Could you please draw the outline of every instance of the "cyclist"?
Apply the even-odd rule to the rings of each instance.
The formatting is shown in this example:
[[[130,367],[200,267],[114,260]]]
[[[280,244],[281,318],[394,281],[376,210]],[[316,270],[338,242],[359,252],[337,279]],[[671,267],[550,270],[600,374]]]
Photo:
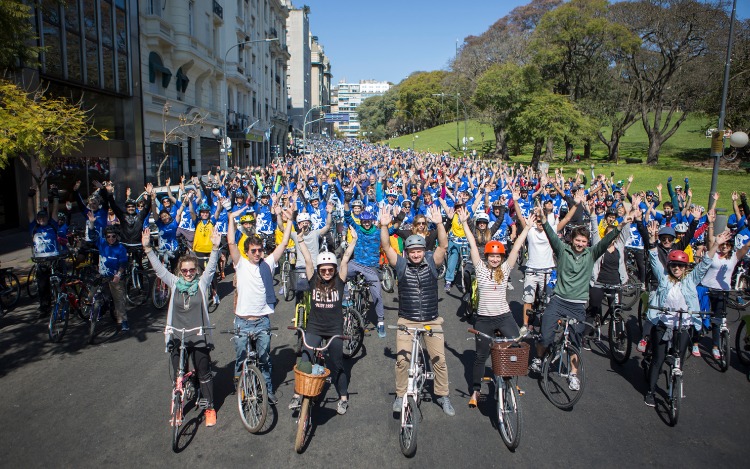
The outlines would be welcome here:
[[[524,229],[516,239],[507,258],[503,259],[506,253],[504,244],[495,240],[487,242],[483,247],[486,262],[482,261],[478,244],[470,228],[468,211],[464,208],[459,210],[459,217],[462,222],[471,251],[471,260],[475,267],[479,300],[476,322],[474,328],[490,336],[497,330],[505,337],[516,337],[521,333],[511,313],[506,296],[510,272],[515,264],[519,252],[533,224],[536,215],[532,213],[526,221]],[[481,388],[481,382],[484,375],[486,361],[489,353],[491,343],[484,337],[476,335],[476,355],[473,367],[472,395],[469,401],[469,407],[476,407]]]
[[[340,267],[334,254],[329,252],[319,253],[314,267],[307,241],[297,244],[305,263],[306,275],[309,280],[310,304],[305,331],[305,339],[308,345],[315,347],[320,346],[323,340],[330,341],[332,336],[343,334],[343,316],[342,302],[349,261],[356,245],[357,237],[355,228],[349,228],[352,239],[342,257]],[[339,398],[337,409],[338,414],[344,415],[348,408],[348,390],[349,378],[343,366],[343,340],[337,337],[328,348],[328,362],[331,372],[331,381],[336,388]],[[298,408],[301,401],[300,395],[295,393],[289,405],[290,409]],[[313,350],[306,347],[302,354],[302,361],[312,361]]]
[[[152,207],[155,223],[158,229],[159,241],[159,251],[166,252],[172,269],[174,269],[175,263],[177,259],[175,255],[179,247],[179,244],[176,237],[177,234],[178,224],[171,214],[170,210],[166,207],[166,204],[171,204],[171,200],[166,196],[163,203],[165,207],[157,212],[157,204],[152,200]],[[152,199],[156,198],[152,191]]]
[[[125,282],[123,278],[128,262],[127,249],[118,241],[118,226],[107,226],[104,231],[104,239],[96,237],[98,232],[94,229],[96,218],[93,212],[88,212],[88,231],[95,236],[94,241],[99,252],[99,273],[109,289],[113,300],[118,331],[126,332],[130,330],[127,316],[125,298]]]
[[[273,391],[271,376],[272,368],[270,353],[270,315],[274,313],[274,309],[277,302],[273,285],[273,272],[288,243],[292,226],[291,219],[291,210],[282,213],[280,207],[275,207],[280,223],[287,222],[281,243],[268,255],[263,258],[263,241],[260,236],[256,235],[247,238],[242,248],[247,254],[247,258],[243,258],[235,241],[235,223],[229,223],[228,228],[229,249],[237,279],[237,302],[235,310],[234,326],[241,332],[246,333],[264,332],[257,337],[256,347],[261,371],[266,381],[269,403],[275,405],[278,400]],[[243,361],[248,337],[234,337],[236,356],[234,376],[236,382],[239,378],[241,365]],[[230,218],[235,218],[239,213],[233,213]]]
[[[310,214],[304,212],[297,214],[297,227],[300,232],[292,232],[290,236],[296,247],[296,261],[294,272],[296,299],[295,305],[303,301],[305,291],[309,290],[306,261],[301,250],[300,241],[300,237],[304,240],[311,257],[317,259],[320,249],[320,240],[330,229],[332,222],[333,203],[326,206],[326,223],[324,227],[320,229],[311,229],[312,224]]]
[[[392,215],[386,210],[380,211],[380,244],[387,257],[390,264],[394,266],[399,282],[399,314],[398,324],[408,327],[441,326],[444,319],[438,316],[438,266],[444,261],[448,244],[447,235],[442,223],[442,217],[437,207],[430,207],[429,212],[430,221],[437,225],[439,246],[432,252],[427,251],[424,237],[417,235],[410,236],[405,243],[405,256],[399,256],[391,246],[388,231],[388,226],[392,220]],[[424,342],[430,357],[435,378],[434,385],[434,393],[445,414],[451,416],[456,414],[449,397],[448,375],[443,334],[424,335]],[[407,386],[411,344],[409,336],[403,333],[396,333],[396,397],[393,404],[393,412],[400,412]]]
[[[30,187],[28,194],[27,210],[29,222],[29,230],[32,240],[32,255],[36,258],[58,256],[60,249],[58,238],[58,221],[57,217],[59,201],[59,197],[53,197],[52,218],[46,210],[35,211],[35,203],[36,189]],[[51,303],[50,264],[40,263],[37,266],[37,281],[39,296],[39,317],[42,318],[50,314]]]
[[[198,259],[192,254],[183,255],[178,259],[175,274],[171,273],[159,260],[150,246],[150,231],[147,227],[142,233],[142,245],[156,274],[171,289],[166,321],[167,326],[180,329],[188,329],[211,326],[208,314],[209,285],[216,269],[218,259],[221,236],[216,228],[211,234],[212,250],[205,271],[201,272]],[[192,360],[198,376],[202,396],[208,401],[204,413],[206,428],[216,425],[216,413],[213,400],[213,380],[210,351],[214,348],[210,331],[197,331],[185,334],[186,350]],[[180,341],[169,333],[166,337],[167,350],[171,355],[171,361],[174,374],[179,369]]]
[[[221,204],[217,204],[215,212],[215,216],[211,216],[211,207],[206,203],[202,203],[198,208],[198,216],[192,210],[194,205],[190,204],[191,212],[196,227],[195,232],[192,249],[201,264],[201,269],[206,270],[206,264],[212,251],[212,247],[211,236],[216,226],[216,217],[221,209]],[[212,277],[212,301],[217,304],[221,301],[217,289],[217,280]]]
[[[697,284],[709,269],[719,244],[725,243],[731,236],[730,232],[726,231],[717,237],[718,243],[713,243],[704,259],[688,274],[688,258],[684,251],[674,250],[669,252],[666,273],[660,259],[656,243],[657,231],[655,226],[649,229],[650,242],[652,247],[649,252],[651,268],[658,282],[655,294],[651,300],[653,305],[676,310],[691,311],[698,311],[700,306],[696,289]],[[652,359],[649,370],[648,390],[644,399],[646,406],[655,407],[654,391],[667,351],[667,347],[671,332],[677,320],[676,316],[649,309],[647,318],[655,326],[651,328]],[[680,357],[684,359],[691,334],[682,333],[678,346]],[[692,325],[697,331],[702,328],[701,319],[694,316],[687,316],[687,325]]]

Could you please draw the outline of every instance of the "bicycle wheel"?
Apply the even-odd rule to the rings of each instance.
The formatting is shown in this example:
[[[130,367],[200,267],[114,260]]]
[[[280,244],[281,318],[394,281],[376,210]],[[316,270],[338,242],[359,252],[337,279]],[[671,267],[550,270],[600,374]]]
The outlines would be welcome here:
[[[446,273],[447,267],[446,263],[445,262],[439,266],[438,267],[438,279],[444,279]]]
[[[292,287],[292,281],[291,264],[286,260],[282,266],[281,278],[282,280],[282,287],[284,291],[284,298],[286,302],[291,301],[295,297],[294,290]]]
[[[747,366],[750,365],[750,335],[748,331],[747,321],[744,319],[747,317],[742,317],[740,321],[735,337],[735,350],[741,363]]]
[[[87,344],[94,344],[95,339],[96,335],[97,324],[99,320],[99,313],[101,306],[96,304],[90,304],[88,312],[89,324],[89,328],[87,340]]]
[[[37,271],[37,266],[38,265],[34,264],[29,272],[27,276],[27,280],[26,287],[27,293],[30,298],[35,298],[38,294]]]
[[[721,357],[719,361],[719,367],[722,372],[726,372],[730,364],[731,356],[730,340],[730,336],[728,331],[723,331],[720,335],[720,342],[719,349]]]
[[[236,395],[241,419],[244,426],[249,433],[256,433],[261,430],[265,422],[268,410],[267,390],[265,381],[259,369],[255,366],[250,366],[242,370]]]
[[[352,358],[357,354],[363,345],[364,335],[364,327],[360,314],[350,308],[346,308],[344,314],[344,321],[343,334],[352,338],[343,342],[343,352],[344,358]]]
[[[20,297],[20,283],[18,277],[9,270],[0,275],[0,291],[3,291],[0,295],[0,302],[2,302],[3,309],[7,310],[13,308],[17,303]]]
[[[382,273],[382,277],[381,284],[384,291],[388,293],[393,293],[394,289],[395,281],[395,274],[393,269],[389,264],[385,264],[381,267]]]
[[[126,297],[129,303],[134,306],[142,306],[147,301],[150,288],[148,275],[140,270],[136,270],[129,275],[126,282]]]
[[[154,307],[158,309],[162,309],[166,307],[168,303],[169,299],[169,287],[161,279],[157,277],[154,283],[152,290],[152,303]]]
[[[640,288],[637,286],[640,285],[640,281],[637,267],[633,265],[627,265],[627,274],[628,276],[626,285],[627,287],[622,290],[621,301],[622,299],[623,308],[629,310],[638,302],[640,295]]]
[[[679,375],[669,376],[669,373],[666,378],[671,379],[671,386],[672,394],[669,399],[669,423],[673,428],[678,422],[681,405],[682,393],[682,376]]]
[[[172,434],[171,436],[172,440],[171,444],[173,452],[179,452],[178,443],[182,421],[182,401],[181,396],[178,394],[173,397],[170,422],[172,429]]]
[[[514,451],[518,446],[520,442],[520,435],[522,424],[522,415],[518,400],[517,390],[513,380],[509,378],[499,378],[496,386],[498,395],[497,404],[497,423],[502,439],[509,450]],[[499,383],[500,379],[504,380],[504,384]]]
[[[583,361],[580,352],[574,345],[570,344],[561,349],[562,345],[558,343],[544,359],[542,374],[545,394],[552,404],[563,410],[571,409],[582,395],[584,390],[585,378]],[[578,389],[574,389],[570,382],[573,371],[572,364],[575,360],[579,366],[577,376],[579,384]]]
[[[312,418],[311,414],[312,402],[311,398],[304,396],[300,407],[298,420],[297,431],[295,441],[295,451],[300,454],[303,452],[312,430]]]
[[[619,364],[623,364],[628,361],[631,353],[632,345],[631,334],[624,319],[620,313],[614,313],[609,322],[608,333],[609,352],[613,361]]]
[[[407,457],[414,457],[417,447],[417,438],[419,418],[417,405],[413,396],[407,396],[406,406],[403,409],[402,422],[399,435],[399,442],[402,453]]]
[[[57,301],[50,316],[49,323],[49,328],[48,326],[50,340],[56,343],[60,342],[67,329],[68,321],[68,304],[67,297],[61,297],[59,296]]]
[[[86,302],[89,296],[89,290],[85,283],[81,283],[75,287],[75,293],[74,310],[79,319],[85,323],[88,323],[88,319],[89,320]]]

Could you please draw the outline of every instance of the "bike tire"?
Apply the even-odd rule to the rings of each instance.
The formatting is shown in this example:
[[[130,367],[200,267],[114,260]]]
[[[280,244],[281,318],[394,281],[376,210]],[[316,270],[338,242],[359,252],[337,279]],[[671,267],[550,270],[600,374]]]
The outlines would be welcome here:
[[[614,313],[609,322],[608,333],[609,352],[612,360],[616,363],[621,365],[625,363],[629,360],[632,349],[632,339],[631,334],[626,322],[620,313]]]
[[[96,335],[97,325],[99,321],[99,310],[101,306],[96,307],[96,304],[90,304],[89,307],[89,312],[88,316],[89,320],[89,327],[87,339],[87,344],[94,344]]]
[[[636,266],[628,265],[626,270],[628,276],[626,285],[632,286],[630,288],[626,289],[622,292],[621,299],[624,309],[631,310],[634,305],[638,302],[640,295],[641,289],[635,286],[641,284],[638,274],[638,270]]]
[[[161,310],[165,308],[169,301],[169,287],[161,279],[157,277],[153,285],[151,298],[153,306],[157,309]]]
[[[62,297],[57,300],[49,319],[48,329],[50,340],[55,343],[59,343],[64,335],[67,329],[69,317],[68,313],[69,305],[66,297]]]
[[[350,308],[346,308],[344,314],[344,323],[343,334],[352,338],[343,342],[343,356],[348,359],[352,358],[359,352],[362,347],[364,338],[364,326],[363,321],[358,312]]]
[[[399,443],[403,455],[410,458],[415,455],[417,447],[417,441],[419,418],[417,405],[413,396],[406,396],[406,404],[402,411],[404,414],[402,417],[402,424],[399,433]]]
[[[742,364],[746,366],[750,365],[750,332],[748,329],[747,322],[741,318],[735,337],[735,350],[738,358]]]
[[[0,296],[0,302],[2,302],[2,309],[6,311],[14,307],[17,303],[20,297],[20,283],[18,277],[10,271],[6,271],[0,280],[0,285],[4,285],[4,292]]]
[[[282,277],[282,287],[284,290],[284,299],[288,302],[292,300],[295,296],[295,292],[292,286],[292,279],[291,264],[286,260],[282,266],[281,279]]]
[[[133,306],[142,306],[148,299],[150,288],[149,276],[144,272],[139,270],[129,275],[126,282],[126,300]]]
[[[566,345],[561,355],[560,350],[561,344],[557,343],[552,350],[544,359],[542,374],[543,378],[544,390],[546,396],[554,406],[562,410],[567,410],[572,408],[580,399],[583,393],[585,384],[585,371],[582,357],[579,350],[574,345],[570,344]],[[576,356],[578,363],[578,377],[580,385],[579,390],[575,391],[570,389],[568,383],[568,378],[572,372],[571,363]]]
[[[444,279],[447,270],[447,266],[445,262],[439,266],[438,267],[438,279]]]
[[[38,294],[37,271],[37,264],[33,264],[27,276],[26,290],[29,298],[36,298]]]
[[[179,452],[179,445],[178,447],[180,433],[182,422],[182,401],[179,395],[174,395],[172,403],[172,409],[170,421],[172,429],[171,436],[171,445],[172,449],[175,453]]]
[[[505,384],[501,385],[497,382],[497,425],[502,439],[508,449],[513,452],[519,446],[523,419],[517,391],[516,387],[512,379],[498,378],[505,380]]]
[[[311,416],[312,401],[310,397],[304,396],[300,407],[295,442],[295,450],[299,455],[303,452],[312,430],[312,414]]]
[[[672,382],[672,394],[669,405],[669,424],[673,427],[677,425],[680,415],[682,395],[682,376],[678,375],[675,375],[670,378]]]
[[[720,335],[720,344],[719,349],[721,357],[719,361],[719,367],[721,372],[726,372],[730,365],[731,357],[730,336],[728,331],[723,331]]]
[[[249,433],[256,433],[262,429],[266,419],[268,411],[268,401],[266,384],[261,372],[257,367],[252,365],[243,369],[240,376],[238,388],[236,393],[239,412],[243,425]]]
[[[89,296],[89,290],[85,283],[80,283],[76,288],[76,305],[74,309],[79,319],[84,323],[88,323],[88,318],[87,313],[86,302]]]
[[[394,289],[395,281],[395,274],[393,268],[389,265],[386,264],[381,267],[382,272],[382,276],[381,285],[384,291],[388,293],[393,293]]]

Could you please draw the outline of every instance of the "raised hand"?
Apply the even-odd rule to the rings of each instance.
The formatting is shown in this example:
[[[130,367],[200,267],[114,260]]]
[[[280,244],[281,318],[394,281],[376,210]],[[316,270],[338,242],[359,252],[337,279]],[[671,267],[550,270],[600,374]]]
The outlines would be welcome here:
[[[716,213],[715,209],[712,209],[707,212],[707,219],[710,223],[714,223],[716,219]]]
[[[714,201],[718,201],[720,197],[720,193],[717,191],[712,194],[712,197]]]
[[[718,244],[722,244],[726,243],[732,239],[732,232],[729,230],[725,230],[725,231],[719,234],[716,238],[717,245]]]
[[[632,207],[635,208],[639,207],[641,202],[642,202],[642,198],[640,194],[636,194],[632,196]]]
[[[146,227],[142,232],[142,236],[141,240],[142,242],[142,246],[147,249],[150,245],[151,235],[150,228]]]
[[[690,210],[690,212],[694,218],[698,219],[702,216],[702,212],[700,207],[696,206]]]
[[[512,199],[516,201],[520,199],[520,188],[518,187],[514,187],[512,190]]]
[[[73,190],[77,192],[81,185],[81,181],[79,180],[77,180],[74,185]]]
[[[210,239],[214,248],[218,248],[220,246],[221,242],[221,234],[217,227],[215,227],[212,232]]]
[[[688,198],[692,198],[693,192],[692,193],[692,189],[693,188],[687,190],[687,192]]]
[[[334,208],[333,203],[328,203],[326,206],[326,211],[328,214],[332,214],[334,210]]]
[[[433,223],[437,224],[442,223],[442,216],[440,212],[440,209],[436,206],[434,205],[429,208],[429,220]]]
[[[731,197],[733,201],[735,201],[739,200],[739,195],[737,191],[733,191]]]
[[[539,215],[536,211],[530,211],[529,216],[525,218],[527,228],[528,227],[535,226],[537,222]]]
[[[648,224],[648,231],[651,239],[654,240],[656,239],[658,234],[659,228],[659,224],[656,220],[652,221]]]
[[[94,214],[90,209],[86,214],[89,221],[94,222],[96,221],[96,218]]]
[[[131,188],[129,187],[127,187],[125,192],[126,198],[127,199],[129,199],[131,195]]]
[[[145,190],[147,194],[152,195],[153,195],[154,191],[153,184],[149,182],[145,186]]]
[[[356,229],[353,227],[355,226],[349,226],[348,231],[351,237],[353,242],[356,242],[357,238],[358,240],[358,235]]]
[[[469,213],[466,207],[460,207],[457,212],[459,219],[460,222],[463,223],[467,222],[469,218]]]
[[[659,192],[661,192],[663,188],[663,186],[660,182],[656,187]]]
[[[167,177],[165,181],[165,185],[168,186],[170,186],[171,180],[171,178]]]
[[[383,226],[388,226],[392,221],[392,216],[388,207],[385,206],[380,209],[378,216],[378,219],[382,227]]]

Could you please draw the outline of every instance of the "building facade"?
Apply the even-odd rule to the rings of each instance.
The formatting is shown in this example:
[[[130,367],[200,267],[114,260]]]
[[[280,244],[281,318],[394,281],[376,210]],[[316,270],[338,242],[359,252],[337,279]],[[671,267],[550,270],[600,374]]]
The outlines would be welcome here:
[[[305,117],[312,107],[311,70],[311,38],[309,24],[309,7],[305,6],[301,8],[290,7],[288,23],[287,40],[291,57],[289,61],[288,72],[288,93],[289,97],[288,110],[291,126],[295,135],[302,136]]]
[[[351,138],[355,138],[360,137],[360,125],[356,109],[365,98],[384,94],[392,85],[387,82],[371,80],[361,80],[357,83],[352,83],[340,82],[335,88],[335,93],[336,105],[333,112],[349,114],[349,122],[341,122],[336,125],[336,130],[342,133],[344,137]]]
[[[308,119],[309,124],[308,133],[323,135],[333,136],[333,124],[325,122],[324,117],[325,113],[333,111],[330,109],[331,101],[331,87],[332,73],[330,61],[324,51],[324,47],[319,41],[318,36],[311,36],[311,95],[312,99],[311,104],[314,110]]]

